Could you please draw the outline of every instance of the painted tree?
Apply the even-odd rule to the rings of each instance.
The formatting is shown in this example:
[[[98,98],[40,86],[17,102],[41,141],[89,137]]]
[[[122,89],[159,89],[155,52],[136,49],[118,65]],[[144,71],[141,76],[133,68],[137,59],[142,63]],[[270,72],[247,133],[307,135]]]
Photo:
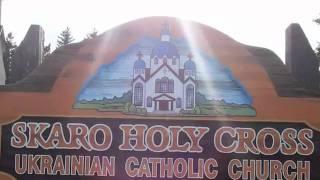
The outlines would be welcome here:
[[[85,40],[92,39],[98,36],[98,32],[96,28],[94,28],[92,32],[87,34],[85,38]]]
[[[74,40],[73,35],[72,37],[71,31],[69,27],[66,28],[66,29],[62,31],[58,37],[57,43],[57,47],[59,47],[64,46],[73,42]]]

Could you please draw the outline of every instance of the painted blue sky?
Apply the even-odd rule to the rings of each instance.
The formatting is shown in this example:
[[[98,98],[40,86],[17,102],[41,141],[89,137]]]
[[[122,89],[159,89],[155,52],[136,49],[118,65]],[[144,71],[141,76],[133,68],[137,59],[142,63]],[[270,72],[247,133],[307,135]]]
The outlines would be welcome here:
[[[99,100],[106,98],[121,97],[123,93],[128,92],[131,88],[131,84],[133,68],[133,64],[137,58],[136,54],[139,50],[144,54],[143,58],[148,68],[149,64],[150,56],[152,49],[159,41],[158,39],[151,37],[143,37],[127,49],[118,55],[111,64],[106,64],[101,66],[95,76],[84,85],[78,97],[78,100],[92,100],[94,99]],[[225,67],[214,57],[210,57],[201,52],[201,50],[198,50],[197,56],[193,59],[196,64],[197,68],[198,91],[206,96],[207,99],[214,100],[223,100],[229,103],[242,104],[251,104],[251,99],[245,90],[237,80],[232,77],[232,73]],[[181,60],[181,65],[188,59],[184,56],[190,52],[190,48],[184,39],[173,39],[172,41],[177,47],[180,55],[182,55]]]

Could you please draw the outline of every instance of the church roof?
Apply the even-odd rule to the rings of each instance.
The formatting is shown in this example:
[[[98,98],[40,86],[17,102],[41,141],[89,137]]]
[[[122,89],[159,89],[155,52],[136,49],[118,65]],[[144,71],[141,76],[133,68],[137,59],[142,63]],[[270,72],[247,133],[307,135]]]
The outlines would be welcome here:
[[[168,58],[172,58],[173,56],[177,57],[181,57],[180,56],[177,49],[175,45],[170,42],[164,41],[161,42],[153,49],[151,54],[151,58],[155,57],[155,56],[160,57],[162,58],[165,54]]]
[[[140,59],[139,59],[135,61],[134,65],[134,69],[145,69],[146,65],[144,61]]]

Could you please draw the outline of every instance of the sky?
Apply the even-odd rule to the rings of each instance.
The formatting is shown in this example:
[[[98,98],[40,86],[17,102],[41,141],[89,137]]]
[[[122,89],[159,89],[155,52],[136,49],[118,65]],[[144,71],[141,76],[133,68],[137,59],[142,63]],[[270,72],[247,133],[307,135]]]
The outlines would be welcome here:
[[[69,26],[76,41],[82,41],[86,34],[90,32],[95,28],[102,33],[116,26],[129,21],[144,17],[153,16],[170,16],[198,22],[208,25],[223,32],[239,42],[250,45],[263,47],[273,50],[283,61],[285,52],[285,30],[290,23],[299,23],[302,27],[308,38],[312,46],[316,47],[318,41],[320,41],[320,25],[316,25],[313,21],[315,18],[320,17],[320,0],[218,0],[199,0],[195,1],[191,0],[120,0],[51,0],[3,0],[2,7],[2,23],[6,33],[13,32],[17,45],[23,39],[28,29],[31,24],[39,24],[44,28],[45,32],[46,44],[51,43],[55,48],[57,37],[62,30]]]

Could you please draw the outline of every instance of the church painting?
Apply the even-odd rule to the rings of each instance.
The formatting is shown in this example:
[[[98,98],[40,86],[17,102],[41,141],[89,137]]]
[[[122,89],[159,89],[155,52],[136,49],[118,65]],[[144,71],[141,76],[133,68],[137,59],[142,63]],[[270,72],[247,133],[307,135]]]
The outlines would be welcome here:
[[[255,116],[256,112],[252,106],[252,101],[251,97],[239,81],[234,78],[231,71],[219,62],[217,58],[208,56],[200,50],[192,48],[186,39],[172,37],[168,25],[164,25],[158,38],[147,36],[143,37],[116,57],[111,64],[105,64],[100,67],[96,74],[84,85],[79,94],[74,105],[74,109],[94,109],[98,111],[118,111],[128,114],[155,116],[159,115],[180,116]]]

